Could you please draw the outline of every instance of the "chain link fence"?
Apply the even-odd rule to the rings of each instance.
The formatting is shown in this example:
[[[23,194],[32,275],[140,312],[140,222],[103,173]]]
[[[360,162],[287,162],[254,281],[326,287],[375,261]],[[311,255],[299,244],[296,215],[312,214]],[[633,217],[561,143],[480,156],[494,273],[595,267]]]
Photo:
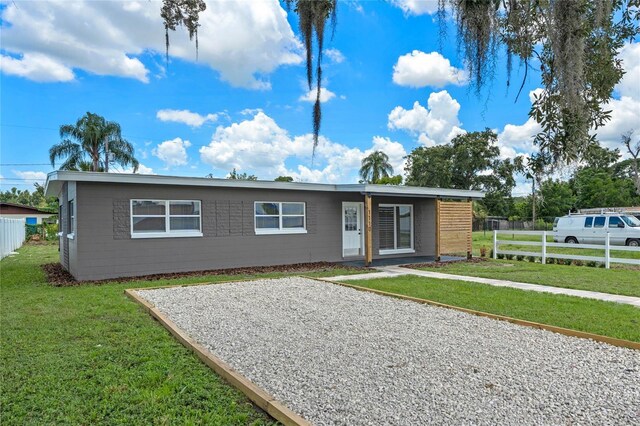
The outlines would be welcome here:
[[[473,219],[473,231],[492,231],[496,230],[500,231],[507,230],[534,231],[552,231],[555,217],[544,217],[536,218],[535,223],[532,218],[521,220],[509,220],[508,218],[488,217],[490,218],[478,219]]]

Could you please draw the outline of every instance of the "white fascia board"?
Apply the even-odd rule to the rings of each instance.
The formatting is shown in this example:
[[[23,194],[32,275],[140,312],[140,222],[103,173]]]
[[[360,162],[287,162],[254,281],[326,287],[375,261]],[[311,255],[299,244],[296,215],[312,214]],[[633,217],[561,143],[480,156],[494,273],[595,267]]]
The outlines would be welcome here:
[[[89,172],[55,171],[48,174],[45,189],[46,196],[58,196],[64,181],[128,184],[144,184],[189,186],[242,188],[280,190],[316,191],[333,192],[348,192],[369,193],[373,195],[392,196],[413,196],[417,197],[468,198],[479,199],[485,196],[481,191],[473,191],[450,189],[398,186],[388,185],[352,184],[337,185],[333,184],[262,181],[251,181],[194,177],[187,177],[152,175]]]

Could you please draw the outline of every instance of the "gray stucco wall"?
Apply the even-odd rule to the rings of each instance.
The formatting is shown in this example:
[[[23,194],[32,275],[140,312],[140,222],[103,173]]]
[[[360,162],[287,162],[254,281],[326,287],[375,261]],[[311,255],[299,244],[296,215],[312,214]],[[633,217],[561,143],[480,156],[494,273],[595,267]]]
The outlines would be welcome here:
[[[92,183],[78,182],[75,197],[77,202],[76,237],[70,244],[78,247],[77,251],[70,249],[69,271],[79,280],[107,279],[115,277],[238,267],[301,263],[320,261],[342,261],[342,201],[363,201],[361,194],[327,192],[197,187]],[[158,199],[190,199],[201,200],[203,237],[130,239],[130,200],[135,198]],[[307,203],[307,233],[284,235],[254,235],[254,201],[299,201]],[[377,221],[377,207],[379,203],[414,204],[414,228],[416,255],[433,255],[435,251],[435,203],[434,199],[386,198],[373,197],[374,257],[379,259],[376,227]]]

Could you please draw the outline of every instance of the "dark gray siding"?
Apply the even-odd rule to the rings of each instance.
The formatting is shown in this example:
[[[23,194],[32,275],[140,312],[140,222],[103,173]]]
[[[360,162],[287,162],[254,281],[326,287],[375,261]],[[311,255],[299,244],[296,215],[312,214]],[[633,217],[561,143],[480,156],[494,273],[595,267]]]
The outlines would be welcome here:
[[[270,190],[122,184],[85,183],[77,183],[77,230],[75,243],[79,249],[75,255],[75,267],[72,272],[77,279],[83,280],[249,266],[256,266],[342,260],[342,201],[363,201],[362,194],[307,191]],[[202,201],[202,223],[203,237],[130,239],[129,200],[136,198],[157,199],[194,199]],[[307,233],[286,235],[254,235],[253,201],[301,201],[307,204]],[[378,199],[374,198],[374,227],[377,220],[377,206],[378,202],[414,204],[415,220],[416,255],[433,255],[435,250],[435,201],[430,199],[390,198]],[[377,233],[374,228],[374,253],[377,253]]]
[[[68,227],[68,195],[67,190],[68,184],[64,182],[59,199],[61,211],[60,209],[61,214],[59,220],[59,231],[63,235],[59,238],[60,246],[60,262],[65,269],[69,270],[69,246],[67,236],[69,232]]]
[[[69,247],[69,272],[74,276],[79,272],[78,241],[78,218],[80,214],[84,214],[84,208],[80,207],[80,200],[78,199],[77,186],[76,182],[69,182],[68,187],[68,194],[69,200],[74,200],[74,228],[69,230],[70,233],[74,234],[74,239],[68,239]]]
[[[418,256],[435,256],[435,231],[436,227],[435,208],[435,199],[399,197],[374,197],[372,198],[373,210],[372,214],[373,222],[373,245],[374,259],[395,257]],[[379,204],[412,204],[414,211],[414,244],[415,254],[379,255],[378,211]]]

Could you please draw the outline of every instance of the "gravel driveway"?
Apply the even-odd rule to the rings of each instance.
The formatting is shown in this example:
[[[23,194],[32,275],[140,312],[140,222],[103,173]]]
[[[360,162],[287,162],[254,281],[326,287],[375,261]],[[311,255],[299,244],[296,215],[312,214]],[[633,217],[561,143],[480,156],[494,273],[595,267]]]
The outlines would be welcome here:
[[[180,327],[228,364],[314,424],[382,425],[453,424],[555,424],[640,424],[640,352],[417,303],[386,297],[307,279],[293,277],[249,282],[139,291],[140,295],[151,302]]]

